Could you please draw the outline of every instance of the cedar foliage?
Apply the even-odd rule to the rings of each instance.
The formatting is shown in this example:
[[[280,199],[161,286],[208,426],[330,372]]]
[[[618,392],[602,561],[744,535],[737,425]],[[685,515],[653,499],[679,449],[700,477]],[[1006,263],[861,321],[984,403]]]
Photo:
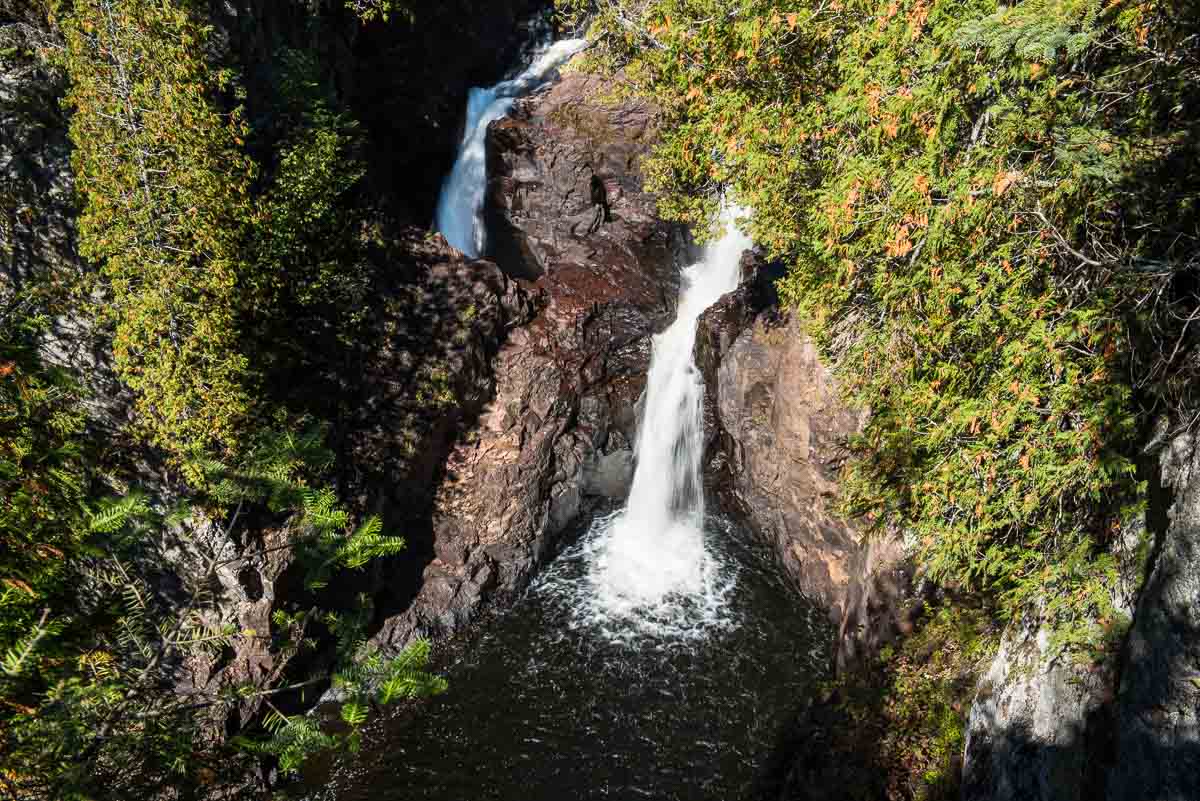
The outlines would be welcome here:
[[[25,6],[0,0],[0,64],[28,71],[66,76],[74,184],[81,202],[78,249],[91,266],[13,255],[0,281],[0,793],[15,798],[260,797],[264,763],[292,772],[314,748],[354,746],[370,706],[440,692],[446,683],[426,672],[428,646],[420,642],[391,659],[364,645],[373,610],[368,596],[324,610],[321,589],[405,547],[373,517],[357,522],[327,482],[334,459],[323,446],[328,429],[269,395],[271,374],[311,369],[311,355],[296,347],[299,332],[317,332],[335,352],[352,341],[369,269],[351,201],[363,171],[355,157],[357,130],[321,83],[315,58],[301,51],[278,54],[277,114],[253,131],[245,118],[237,75],[220,65],[206,5],[192,0],[82,0]],[[305,589],[263,632],[248,631],[221,616],[219,573],[288,550]],[[179,674],[185,664],[219,662],[230,647],[264,639],[281,664],[299,653],[329,646],[309,676],[267,673],[242,685],[180,693]],[[49,362],[48,353],[62,361],[62,323],[83,320],[86,338],[111,349],[118,376],[135,394],[133,432],[123,431],[92,394],[105,380]],[[346,732],[326,736],[311,719],[286,713],[303,694],[332,683],[342,688]],[[7,175],[0,196],[5,219],[0,236],[39,213],[43,199],[22,185],[11,193]],[[152,475],[155,495],[135,489],[149,464],[164,463],[169,475]],[[258,708],[233,741],[225,738],[230,714]],[[270,547],[251,544],[264,527],[282,532]]]
[[[558,5],[576,20],[591,15],[592,65],[621,75],[623,90],[652,98],[664,113],[663,140],[645,169],[667,215],[705,227],[713,219],[717,194],[726,192],[752,212],[747,226],[757,242],[791,268],[779,288],[838,369],[851,401],[872,410],[846,474],[847,511],[873,527],[895,526],[906,532],[931,577],[995,596],[1006,619],[1035,607],[1056,624],[1060,646],[1083,646],[1113,624],[1114,547],[1144,497],[1134,461],[1142,432],[1156,413],[1184,408],[1195,377],[1194,290],[1198,251],[1197,18],[1189,3],[1129,0],[1030,0],[1005,7],[992,0],[735,0],[566,0]]]
[[[85,203],[79,224],[80,254],[102,265],[111,299],[114,356],[118,374],[137,394],[139,416],[151,442],[177,454],[190,456],[232,448],[253,404],[248,362],[238,347],[238,294],[247,276],[238,251],[250,213],[249,193],[256,166],[241,148],[248,131],[239,112],[226,113],[216,101],[233,86],[231,72],[211,69],[205,55],[211,33],[189,0],[78,0],[62,21],[66,69],[72,81],[66,101],[71,107],[72,166]]]

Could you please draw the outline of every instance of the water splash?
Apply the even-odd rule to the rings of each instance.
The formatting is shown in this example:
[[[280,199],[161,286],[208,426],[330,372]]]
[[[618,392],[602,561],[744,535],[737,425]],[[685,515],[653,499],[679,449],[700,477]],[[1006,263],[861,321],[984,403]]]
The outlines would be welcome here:
[[[730,206],[723,211],[724,236],[705,250],[703,260],[685,270],[675,323],[655,337],[636,449],[637,464],[628,502],[621,512],[597,520],[574,552],[563,555],[568,562],[574,557],[587,562],[585,589],[576,590],[575,604],[583,618],[611,635],[623,637],[630,627],[643,633],[688,637],[720,623],[725,599],[734,582],[733,568],[720,563],[706,543],[704,492],[701,478],[704,443],[703,406],[704,384],[692,358],[698,318],[711,305],[738,285],[740,258],[751,242],[734,224],[740,210]],[[555,583],[552,573],[545,581]]]
[[[485,252],[486,232],[482,216],[487,179],[486,168],[486,132],[491,123],[507,115],[516,100],[550,81],[560,66],[585,47],[587,43],[585,39],[572,39],[557,42],[536,50],[529,66],[517,76],[489,88],[470,89],[464,135],[454,167],[444,183],[438,203],[435,225],[451,245],[470,257],[478,258]]]

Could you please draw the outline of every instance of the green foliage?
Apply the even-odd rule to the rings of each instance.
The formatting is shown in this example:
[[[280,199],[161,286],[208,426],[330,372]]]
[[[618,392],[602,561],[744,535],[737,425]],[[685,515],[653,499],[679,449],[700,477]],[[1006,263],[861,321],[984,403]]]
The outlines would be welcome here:
[[[361,140],[356,123],[345,114],[336,112],[332,93],[323,82],[317,60],[307,52],[284,49],[275,54],[279,75],[276,101],[272,110],[273,130],[269,131],[276,156],[269,171],[270,179],[262,194],[253,240],[255,293],[260,297],[259,305],[268,312],[256,322],[262,331],[281,317],[293,326],[306,315],[323,315],[343,330],[357,323],[369,289],[359,233],[361,212],[347,202],[365,172],[356,155]]]
[[[341,568],[359,569],[375,558],[397,554],[405,545],[403,538],[384,534],[379,517],[371,517],[347,534],[349,518],[331,490],[305,491],[298,525],[301,534],[297,544],[301,558],[306,560],[310,567],[306,577],[306,585],[311,589],[325,587],[333,570]]]
[[[878,660],[860,672],[840,677],[835,683],[840,704],[852,725],[832,735],[837,739],[853,741],[846,744],[847,749],[863,751],[881,791],[867,797],[907,798],[919,801],[948,801],[959,798],[960,760],[965,743],[967,719],[977,684],[998,648],[998,637],[986,610],[951,602],[936,607],[916,628],[912,634],[894,646],[884,647]]]
[[[279,770],[285,774],[296,772],[311,755],[333,749],[357,750],[362,726],[368,721],[372,703],[387,705],[405,699],[423,698],[443,692],[447,686],[445,680],[426,672],[429,656],[429,643],[424,640],[417,640],[394,659],[387,659],[374,651],[366,652],[333,677],[333,685],[343,693],[339,715],[346,728],[336,733],[326,732],[314,718],[299,715],[287,716],[274,709],[266,719],[265,728],[270,736],[264,739],[238,737],[237,744],[248,752],[273,755],[279,759]]]
[[[222,111],[217,99],[232,87],[232,74],[211,68],[204,56],[211,33],[191,0],[77,0],[61,23],[66,42],[64,61],[70,78],[72,165],[85,204],[79,225],[80,253],[102,265],[111,297],[114,360],[121,378],[137,393],[139,417],[153,442],[181,456],[233,448],[241,425],[252,409],[249,364],[238,348],[238,292],[245,275],[238,250],[250,212],[249,193],[256,168],[241,147],[248,131],[240,115]]]
[[[253,793],[250,755],[223,741],[227,719],[272,708],[282,694],[341,679],[324,672],[298,680],[268,671],[237,687],[180,689],[181,667],[220,664],[230,649],[266,639],[280,667],[298,652],[333,642],[350,686],[347,722],[360,727],[370,706],[439,690],[445,684],[425,673],[421,647],[389,661],[361,647],[373,611],[366,595],[332,613],[319,608],[322,587],[404,547],[375,517],[358,522],[320,480],[334,464],[323,427],[267,393],[324,359],[344,360],[363,321],[370,282],[357,190],[362,174],[357,127],[339,108],[312,54],[279,52],[277,82],[261,127],[251,131],[238,104],[245,99],[233,73],[221,67],[206,4],[192,0],[86,0],[52,4],[58,29],[46,23],[47,8],[17,7],[21,37],[13,39],[5,0],[0,0],[0,59],[51,73],[46,56],[68,77],[74,176],[80,197],[79,250],[100,269],[76,266],[67,241],[53,264],[8,249],[10,222],[34,214],[35,186],[0,184],[2,254],[21,281],[0,283],[0,766],[1,793],[30,798],[139,798]],[[270,632],[248,631],[223,615],[217,574],[292,551],[310,592],[298,606],[275,610]],[[49,332],[83,322],[88,344],[110,344],[119,378],[134,391],[136,443],[92,415],[91,382],[44,362],[43,354],[62,351]],[[129,461],[156,463],[164,451],[190,484],[177,508],[133,488]],[[305,719],[280,716],[258,753],[278,756],[289,770],[319,743],[343,744],[305,731]]]
[[[704,228],[712,221],[721,191],[751,211],[747,226],[756,241],[791,268],[778,288],[836,366],[850,400],[872,412],[846,473],[847,513],[873,526],[906,530],[932,578],[994,595],[1007,619],[1047,600],[1046,612],[1077,644],[1087,621],[1110,617],[1114,563],[1105,551],[1144,496],[1133,462],[1139,431],[1158,403],[1178,403],[1188,392],[1189,317],[1198,304],[1186,278],[1196,269],[1198,161],[1184,131],[1196,129],[1192,91],[1200,68],[1188,38],[1197,32],[1171,4],[1080,0],[1036,0],[1003,7],[992,0],[839,0],[830,4],[797,0],[608,0],[594,4],[569,0],[559,5],[577,18],[593,6],[591,64],[619,74],[621,90],[650,97],[662,111],[661,144],[644,168],[666,214]]]
[[[339,112],[312,54],[287,49],[278,52],[278,83],[263,130],[250,130],[240,107],[226,110],[243,95],[233,73],[211,62],[210,27],[203,23],[205,8],[191,0],[120,2],[83,0],[61,20],[67,46],[63,61],[71,80],[73,168],[85,205],[80,224],[80,252],[103,267],[116,370],[137,395],[139,424],[150,441],[190,468],[206,458],[238,456],[276,408],[258,396],[292,372],[311,369],[314,348],[325,347],[331,325],[341,347],[352,347],[370,288],[359,218],[351,200],[364,171],[355,155],[360,138],[354,121]],[[252,145],[269,156],[260,167],[248,154]],[[200,482],[204,476],[189,468],[189,481]]]
[[[376,556],[397,553],[404,541],[384,534],[376,517],[356,527],[331,491],[308,487],[303,456],[324,457],[318,431],[267,437],[254,449],[245,471],[214,465],[210,484],[237,505],[225,520],[207,522],[196,508],[163,513],[147,497],[134,493],[100,502],[80,517],[81,529],[98,538],[95,546],[78,549],[62,578],[86,589],[67,612],[49,620],[49,610],[0,651],[0,697],[8,706],[0,745],[8,756],[5,777],[32,797],[108,798],[142,797],[154,787],[196,787],[200,782],[242,784],[248,767],[237,759],[244,749],[279,758],[284,772],[294,770],[307,754],[322,748],[352,744],[371,702],[384,704],[443,691],[445,682],[425,672],[428,644],[417,644],[391,661],[365,648],[362,634],[372,614],[368,597],[360,596],[357,608],[337,615],[313,607],[295,611],[275,610],[272,635],[273,652],[281,662],[316,644],[311,625],[321,622],[335,639],[342,667],[331,676],[317,675],[292,686],[270,676],[213,692],[195,688],[184,696],[170,691],[177,665],[188,660],[215,661],[223,650],[267,633],[243,630],[214,616],[216,570],[287,547],[307,567],[310,587],[317,588],[337,570],[360,568]],[[331,680],[349,700],[350,735],[324,735],[308,719],[273,712],[266,721],[269,738],[222,744],[212,728],[238,704],[257,700],[274,710],[270,698],[280,692]],[[221,543],[203,534],[214,523],[231,532],[249,504],[264,504],[291,518],[286,541],[228,557]],[[186,576],[187,600],[168,603],[146,579],[147,554],[166,551],[197,552],[205,573]]]
[[[411,24],[416,20],[415,13],[407,0],[344,0],[345,7],[351,11],[364,23],[380,20],[387,23],[394,13]]]
[[[33,345],[42,323],[10,308],[0,321],[0,648],[5,648],[29,631],[35,619],[62,591],[67,555],[79,547],[86,533],[81,523],[87,480],[87,471],[83,443],[85,415],[79,404],[80,393],[75,382],[63,370],[43,365]]]
[[[987,618],[978,611],[958,606],[943,606],[885,662],[888,685],[883,693],[883,713],[887,720],[886,731],[880,742],[880,755],[886,763],[903,766],[903,779],[910,797],[920,799],[957,797],[956,773],[965,742],[967,716],[978,677],[985,670],[997,647],[996,635],[989,633]]]

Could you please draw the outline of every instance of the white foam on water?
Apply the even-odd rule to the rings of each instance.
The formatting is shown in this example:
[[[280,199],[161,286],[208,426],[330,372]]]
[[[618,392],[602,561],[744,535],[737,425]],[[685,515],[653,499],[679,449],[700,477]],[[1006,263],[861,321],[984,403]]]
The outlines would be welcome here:
[[[698,317],[723,295],[737,288],[741,255],[752,243],[734,224],[741,211],[730,206],[722,209],[723,237],[706,248],[703,259],[685,270],[676,321],[655,338],[636,447],[636,469],[628,501],[622,511],[596,520],[580,543],[557,560],[565,566],[576,560],[584,562],[584,579],[565,580],[567,568],[547,570],[538,588],[565,595],[571,603],[575,622],[593,626],[611,638],[623,639],[641,634],[687,638],[701,635],[726,621],[725,601],[737,578],[733,566],[721,562],[707,541],[702,473],[704,442],[703,408],[704,384],[693,359]]]

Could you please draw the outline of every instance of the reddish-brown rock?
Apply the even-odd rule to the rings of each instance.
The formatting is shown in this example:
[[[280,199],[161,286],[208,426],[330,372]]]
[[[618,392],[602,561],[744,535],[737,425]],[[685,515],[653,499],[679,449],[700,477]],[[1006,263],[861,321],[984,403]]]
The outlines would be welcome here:
[[[575,74],[517,106],[510,118],[494,123],[489,133],[489,253],[508,275],[523,277],[525,290],[536,299],[537,311],[531,323],[512,330],[494,363],[495,394],[450,454],[434,501],[432,558],[424,568],[419,594],[407,608],[387,620],[376,640],[397,649],[416,636],[446,634],[474,618],[488,600],[520,592],[552,549],[556,537],[599,498],[624,496],[632,469],[630,450],[636,424],[636,408],[648,368],[651,335],[669,322],[678,281],[677,255],[686,249],[682,231],[656,218],[654,198],[643,191],[637,166],[652,119],[652,110],[638,103],[606,104],[596,98],[603,84],[594,77]],[[594,228],[590,190],[593,174],[604,182],[612,218]]]

